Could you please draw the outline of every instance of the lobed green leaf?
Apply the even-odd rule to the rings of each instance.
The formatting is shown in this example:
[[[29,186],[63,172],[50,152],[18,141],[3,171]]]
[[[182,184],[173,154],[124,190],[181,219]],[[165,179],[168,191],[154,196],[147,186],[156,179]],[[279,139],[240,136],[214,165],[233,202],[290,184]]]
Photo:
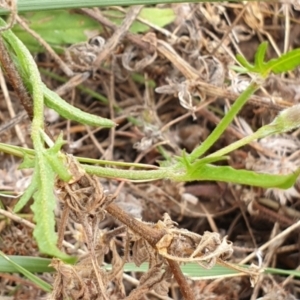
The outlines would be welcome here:
[[[177,180],[190,181],[201,181],[205,180],[220,181],[241,184],[261,187],[265,188],[269,188],[274,187],[285,189],[292,187],[296,181],[300,173],[300,168],[295,172],[291,174],[285,175],[274,175],[270,174],[258,173],[252,171],[244,170],[237,170],[229,166],[216,166],[208,164],[204,164],[201,162],[196,162],[191,164],[185,175],[178,176]]]
[[[300,65],[300,48],[299,48],[288,52],[280,56],[279,58],[270,60],[267,64],[267,68],[271,70],[273,73],[277,74],[285,72],[291,71]]]
[[[94,115],[85,112],[71,105],[64,100],[56,93],[47,88],[44,84],[43,86],[43,90],[45,101],[46,106],[54,110],[64,118],[79,122],[79,123],[98,127],[106,127],[110,128],[115,126],[116,124],[111,120]]]
[[[54,256],[68,262],[73,262],[74,258],[71,257],[62,252],[56,247],[57,241],[57,235],[55,232],[55,222],[54,209],[55,209],[57,200],[56,199],[53,188],[55,179],[55,173],[52,168],[47,165],[47,162],[43,156],[43,154],[37,154],[39,157],[36,162],[35,171],[40,176],[37,176],[37,182],[39,189],[33,194],[34,202],[31,208],[34,214],[34,220],[36,224],[33,234],[38,244],[40,251],[51,256]]]
[[[261,71],[259,72],[263,72],[265,68],[265,64],[266,65],[264,61],[266,53],[267,48],[268,46],[268,42],[264,42],[259,45],[255,54],[255,59],[254,64],[257,69]]]
[[[242,66],[243,67],[247,70],[249,71],[254,69],[254,65],[250,64],[246,59],[246,58],[239,54],[237,54],[236,57],[237,60]]]

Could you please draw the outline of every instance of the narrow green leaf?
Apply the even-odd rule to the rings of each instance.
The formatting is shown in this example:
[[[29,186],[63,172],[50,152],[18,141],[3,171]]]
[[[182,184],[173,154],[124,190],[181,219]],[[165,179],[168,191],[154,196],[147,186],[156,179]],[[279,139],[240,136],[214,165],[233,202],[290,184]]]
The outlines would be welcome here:
[[[280,56],[279,58],[270,60],[267,64],[267,68],[271,71],[276,74],[291,71],[300,65],[300,47]]]
[[[238,55],[237,53],[236,58],[238,61],[242,66],[243,67],[249,71],[254,69],[254,65],[250,64],[246,59],[246,58],[239,54]]]
[[[202,267],[196,263],[187,263],[180,266],[183,273],[187,276],[191,278],[196,278],[205,280],[206,279],[218,278],[223,277],[232,276],[240,273],[239,271],[223,266],[219,265],[215,265],[210,269],[206,269]],[[300,277],[300,271],[294,270],[285,270],[274,268],[265,268],[264,271],[265,274],[274,274]],[[124,266],[124,272],[140,272],[144,273],[148,272],[149,268],[149,263],[142,263],[139,267],[132,263],[126,263]],[[233,264],[239,267],[247,268],[251,267],[249,265],[245,265]],[[112,269],[112,266],[108,264],[109,265],[105,265],[105,269],[110,270]]]
[[[13,210],[16,214],[18,212],[26,205],[33,195],[38,188],[37,178],[37,174],[38,173],[34,172],[30,185],[28,186],[23,194],[15,206]]]
[[[106,127],[110,128],[115,126],[116,124],[111,120],[94,115],[85,112],[71,105],[64,100],[56,93],[47,88],[44,84],[43,89],[45,100],[46,106],[54,110],[63,117],[80,123],[92,126],[101,127]]]
[[[227,166],[217,166],[206,164],[200,162],[196,162],[191,165],[186,174],[182,176],[178,176],[177,180],[190,181],[194,181],[198,180],[200,181],[207,180],[228,182],[248,185],[262,187],[266,188],[275,187],[285,189],[292,187],[296,181],[300,173],[300,168],[295,172],[291,174],[285,175],[277,175],[257,173],[252,171],[244,170],[236,170],[231,167]]]
[[[275,268],[266,268],[265,271],[265,273],[271,274],[275,274],[282,275],[298,277],[299,279],[300,275],[300,271],[298,270],[286,270]]]
[[[255,61],[254,65],[259,69],[261,73],[264,71],[265,65],[264,58],[265,60],[266,51],[268,46],[268,42],[264,42],[259,45],[255,54]]]
[[[38,0],[18,0],[18,12],[39,11],[44,10],[80,8],[85,7],[96,7],[119,6],[144,5],[151,4],[158,4],[167,3],[171,4],[176,3],[181,3],[185,1],[181,0],[100,0],[102,1],[96,0],[42,0],[44,1]],[[189,2],[195,3],[206,2],[203,0],[190,0]],[[8,14],[9,12],[4,9],[0,9],[0,14]]]
[[[7,265],[10,264],[11,266],[10,270],[11,269],[14,268],[17,272],[22,274],[32,282],[38,286],[42,289],[47,292],[51,292],[52,288],[49,284],[30,272],[25,268],[20,265],[8,256],[6,255],[1,251],[0,250],[0,255],[2,258],[2,260],[0,260],[0,269],[2,268],[1,263],[5,263],[4,262],[5,259],[8,264],[6,264],[6,270],[10,268]]]
[[[60,153],[61,147],[66,143],[63,139],[63,134],[61,133],[55,142],[55,144],[50,148],[46,150],[45,149],[44,155],[47,161],[51,167],[55,174],[56,174],[60,177],[59,178],[66,182],[68,182],[72,177],[72,176],[69,172],[66,166],[67,162],[66,159],[66,155],[61,152]]]
[[[55,272],[54,268],[49,266],[51,262],[51,259],[38,257],[25,256],[11,255],[6,256],[13,262],[18,265],[30,272],[37,273],[51,272]],[[12,263],[0,256],[0,273],[17,273],[19,272],[17,268]]]
[[[66,261],[71,261],[75,260],[59,250],[56,246],[57,237],[55,233],[55,225],[54,210],[56,203],[53,190],[54,184],[55,174],[45,158],[45,149],[44,144],[41,138],[41,132],[44,126],[44,118],[43,114],[44,106],[44,101],[43,86],[37,66],[28,50],[20,40],[9,30],[1,33],[6,41],[16,53],[21,76],[27,76],[26,80],[30,86],[33,100],[33,118],[31,126],[31,136],[35,151],[34,181],[26,195],[26,199],[30,193],[36,189],[33,195],[34,201],[32,208],[36,225],[33,234],[37,241],[40,251],[46,254],[58,257]],[[5,25],[4,21],[0,18],[0,24]],[[23,198],[22,205],[25,202]]]
[[[75,260],[71,257],[62,252],[56,247],[57,241],[57,236],[55,232],[55,221],[54,210],[56,206],[56,200],[53,189],[55,178],[55,174],[53,170],[47,166],[47,163],[43,155],[38,153],[37,156],[38,157],[36,166],[35,167],[35,171],[40,175],[37,177],[37,181],[39,189],[33,194],[34,202],[31,208],[34,213],[34,220],[36,224],[33,234],[38,244],[39,248],[42,253],[57,257],[67,262],[72,262]]]
[[[22,163],[19,165],[19,169],[29,169],[34,167],[35,161],[34,157],[32,157],[32,156],[25,153]]]

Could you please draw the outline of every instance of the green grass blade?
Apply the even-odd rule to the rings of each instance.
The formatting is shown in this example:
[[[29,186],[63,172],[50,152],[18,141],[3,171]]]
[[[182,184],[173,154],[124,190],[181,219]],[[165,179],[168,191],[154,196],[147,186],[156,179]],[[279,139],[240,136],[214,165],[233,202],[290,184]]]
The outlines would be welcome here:
[[[241,273],[238,271],[224,266],[218,265],[213,266],[211,269],[206,269],[195,263],[189,263],[180,266],[183,273],[187,276],[194,279],[194,280],[199,279],[203,280],[208,279],[221,278],[235,276]],[[285,270],[274,268],[264,268],[264,274],[273,274],[284,275],[288,276],[291,275],[296,277],[300,277],[300,271],[294,270]],[[149,267],[148,263],[144,263],[139,267],[132,263],[126,263],[124,266],[124,271],[127,272],[143,272],[141,273],[147,272]],[[248,269],[250,267],[247,265],[242,265],[234,264],[234,265]],[[106,265],[104,269],[111,270],[111,265]]]
[[[56,270],[48,265],[51,263],[51,259],[37,257],[25,256],[17,256],[19,255],[5,256],[9,258],[9,260],[8,260],[2,256],[4,255],[0,251],[0,272],[3,273],[15,273],[19,272],[18,268],[14,265],[16,264],[21,267],[25,269],[29,272],[40,273],[49,272],[53,272]]]
[[[43,290],[47,292],[51,292],[52,288],[49,284],[30,272],[49,272],[54,270],[48,266],[51,261],[39,258],[10,256],[5,255],[1,250],[0,253],[0,272],[19,273],[23,274],[27,278],[32,282],[38,286]]]
[[[170,3],[181,3],[187,1],[177,0],[100,0],[102,1],[96,0],[42,0],[44,1],[38,0],[18,0],[18,8],[19,12],[23,12],[44,10],[48,10],[67,9],[85,7],[94,7],[117,6],[123,6],[140,5]],[[189,0],[189,2],[193,3],[206,2],[222,2],[219,1]],[[0,14],[8,14],[7,10],[1,9]]]
[[[274,268],[266,268],[265,271],[265,273],[273,274],[284,275],[290,276],[291,275],[296,277],[300,277],[300,271],[298,270],[286,270]]]

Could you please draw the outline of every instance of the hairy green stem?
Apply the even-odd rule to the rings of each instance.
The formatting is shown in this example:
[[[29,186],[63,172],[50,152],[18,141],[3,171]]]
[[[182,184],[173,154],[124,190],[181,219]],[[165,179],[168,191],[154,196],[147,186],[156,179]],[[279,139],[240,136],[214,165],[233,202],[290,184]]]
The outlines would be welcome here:
[[[86,165],[82,165],[86,172],[90,174],[93,174],[100,177],[104,177],[118,179],[126,179],[138,181],[143,181],[156,180],[166,178],[176,177],[173,169],[169,168],[161,168],[157,170],[127,170],[104,167]]]

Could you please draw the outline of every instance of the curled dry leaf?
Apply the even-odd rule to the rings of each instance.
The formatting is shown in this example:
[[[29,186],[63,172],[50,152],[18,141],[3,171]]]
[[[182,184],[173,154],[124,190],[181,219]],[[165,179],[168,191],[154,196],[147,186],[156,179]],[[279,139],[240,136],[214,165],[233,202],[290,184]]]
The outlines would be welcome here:
[[[218,259],[226,260],[232,255],[233,251],[232,244],[226,237],[222,238],[218,233],[205,232],[203,236],[197,234],[184,229],[179,229],[175,227],[169,216],[165,213],[164,220],[157,223],[157,228],[163,229],[167,232],[156,245],[157,250],[163,257],[180,262],[196,262],[207,268],[213,267]]]
[[[255,2],[251,2],[249,3],[248,4],[246,10],[243,17],[246,23],[250,28],[255,28],[253,29],[259,30],[263,29],[264,25],[264,16],[261,10],[261,3]]]
[[[72,68],[76,70],[83,71],[90,70],[93,64],[97,58],[97,56],[101,51],[105,43],[105,39],[100,36],[95,36],[97,37],[92,38],[87,42],[82,43],[74,44],[65,50],[66,59]]]
[[[168,292],[170,283],[169,285],[168,280],[172,279],[171,278],[171,274],[170,270],[166,270],[164,266],[162,264],[158,264],[149,269],[149,271],[143,275],[140,279],[140,285],[133,291],[130,294],[126,299],[126,300],[130,300],[141,299],[145,292],[150,291],[148,290],[153,290],[158,294],[163,295],[161,296],[166,296]]]
[[[97,216],[102,215],[101,219],[105,218],[104,217],[104,212],[103,207],[108,204],[113,200],[105,195],[103,188],[96,176],[92,176],[88,175],[72,155],[67,155],[68,166],[71,173],[72,174],[72,178],[70,182],[66,183],[59,179],[58,180],[56,185],[59,189],[58,197],[60,201],[70,209],[73,218],[75,222],[81,219],[80,215]]]
[[[97,282],[97,275],[93,266],[93,257],[89,254],[82,257],[75,266],[68,265],[57,259],[53,259],[51,266],[55,268],[57,271],[54,282],[54,286],[51,299],[60,299],[64,298],[77,299],[84,299],[88,300],[93,299],[108,299],[115,300],[124,299],[126,295],[123,280],[123,268],[126,257],[126,254],[123,260],[119,255],[113,238],[117,235],[124,231],[123,227],[118,229],[105,233],[99,239],[95,249],[98,262],[100,267],[103,264],[105,255],[110,251],[112,255],[112,269],[108,271],[103,268],[100,268],[96,271],[100,273],[102,282],[104,289],[101,291]]]
[[[168,85],[162,86],[155,89],[155,92],[165,94],[163,93],[170,94],[177,93],[179,100],[180,105],[184,108],[188,110],[192,115],[194,120],[196,119],[195,111],[197,107],[193,106],[192,95],[190,90],[190,86],[189,81],[185,81],[180,83],[177,83],[169,79],[167,79]]]
[[[157,51],[154,51],[153,54],[147,54],[143,52],[141,56],[143,58],[134,63],[133,61],[137,56],[138,58],[140,54],[137,48],[132,45],[128,45],[130,46],[127,46],[122,56],[122,63],[123,67],[129,71],[133,71],[135,72],[140,71],[144,69],[155,61],[157,57]],[[153,33],[149,33],[144,36],[142,40],[146,42],[149,42],[154,45],[156,44],[156,38],[154,34]]]

